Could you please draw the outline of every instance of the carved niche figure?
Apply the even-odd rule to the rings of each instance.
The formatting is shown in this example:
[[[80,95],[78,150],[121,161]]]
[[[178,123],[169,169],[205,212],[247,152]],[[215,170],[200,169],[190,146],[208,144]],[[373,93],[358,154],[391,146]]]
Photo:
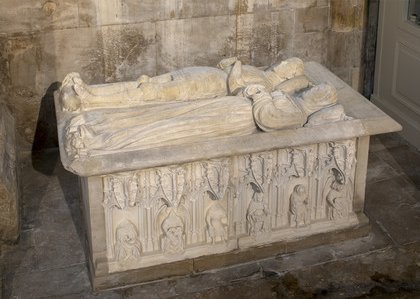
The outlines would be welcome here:
[[[140,258],[141,254],[141,244],[138,238],[138,234],[136,229],[133,223],[126,219],[125,219],[117,226],[115,235],[116,237],[115,250],[115,254],[116,260],[121,261],[127,260],[136,259]]]
[[[217,242],[223,241],[227,241],[227,228],[228,222],[225,209],[217,202],[216,202],[211,205],[207,211],[206,216],[207,231],[210,238],[213,244]]]
[[[162,224],[163,235],[162,238],[162,250],[167,254],[179,254],[183,252],[185,247],[184,228],[184,222],[180,217],[176,215],[174,211],[171,211],[165,219]]]
[[[257,235],[265,233],[269,231],[270,227],[269,215],[269,211],[267,206],[264,201],[263,197],[263,193],[259,190],[254,190],[253,196],[251,201],[248,207],[247,214],[248,231],[249,235],[257,236]]]
[[[290,226],[298,227],[307,225],[309,220],[308,217],[307,207],[308,205],[308,197],[305,186],[301,184],[295,186],[293,191],[290,197],[290,205],[289,209],[290,215],[289,213],[290,219]]]
[[[70,111],[100,108],[109,108],[130,107],[152,103],[206,99],[221,96],[238,94],[245,86],[252,84],[260,84],[269,90],[272,90],[281,83],[295,77],[300,77],[299,84],[301,88],[308,87],[309,81],[303,76],[304,68],[302,60],[294,57],[276,64],[264,71],[249,65],[243,65],[240,61],[233,57],[221,61],[218,65],[220,69],[211,67],[189,67],[154,77],[149,77],[145,75],[140,76],[137,81],[91,86],[85,84],[78,73],[70,73],[64,79],[60,90],[63,108]]]
[[[349,215],[350,210],[349,205],[349,197],[348,190],[344,174],[339,170],[332,168],[332,177],[333,179],[328,192],[326,196],[327,208],[327,216],[328,220],[335,220],[346,219]]]

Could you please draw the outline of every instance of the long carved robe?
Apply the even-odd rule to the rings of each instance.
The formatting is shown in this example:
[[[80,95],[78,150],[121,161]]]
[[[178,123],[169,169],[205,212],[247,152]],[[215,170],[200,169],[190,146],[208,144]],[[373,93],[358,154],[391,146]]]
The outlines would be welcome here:
[[[172,103],[160,105],[138,107],[137,109],[101,110],[85,112],[71,119],[66,134],[66,146],[69,156],[77,157],[107,153],[123,150],[125,151],[201,141],[217,137],[246,135],[251,134],[257,130],[252,113],[252,101],[243,97],[228,96],[214,99],[185,102]]]

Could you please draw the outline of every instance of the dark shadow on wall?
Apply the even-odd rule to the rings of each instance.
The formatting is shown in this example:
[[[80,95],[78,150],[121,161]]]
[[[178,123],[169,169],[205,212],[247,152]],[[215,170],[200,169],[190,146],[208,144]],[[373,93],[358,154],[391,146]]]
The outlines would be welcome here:
[[[61,82],[54,82],[48,88],[40,103],[39,113],[31,155],[31,162],[34,170],[48,177],[57,177],[59,184],[64,196],[64,199],[58,198],[45,200],[56,206],[61,204],[53,201],[64,200],[69,212],[77,233],[79,239],[83,248],[85,244],[85,237],[82,225],[82,217],[80,197],[80,190],[78,178],[75,174],[65,170],[61,164],[58,146],[57,121],[54,100],[54,92],[58,90],[61,85]],[[41,203],[33,203],[34,210],[38,211]],[[68,227],[62,227],[61,230],[65,231]],[[56,223],[61,223],[58,218]],[[38,196],[37,198],[43,198]]]
[[[377,40],[377,36],[379,13],[379,0],[368,0],[366,4],[367,6],[367,12],[366,29],[364,43],[363,58],[364,72],[363,76],[364,80],[363,85],[363,95],[369,99],[373,93],[374,87],[375,64],[376,54]]]
[[[51,175],[53,171],[58,158],[53,161],[44,161],[38,152],[41,152],[52,149],[56,149],[58,146],[57,123],[54,101],[54,93],[60,86],[61,82],[53,82],[48,88],[45,94],[42,98],[40,105],[38,118],[35,133],[32,149],[32,158],[34,158],[35,152],[38,159],[32,159],[34,169],[46,175]],[[49,160],[52,157],[48,156]]]

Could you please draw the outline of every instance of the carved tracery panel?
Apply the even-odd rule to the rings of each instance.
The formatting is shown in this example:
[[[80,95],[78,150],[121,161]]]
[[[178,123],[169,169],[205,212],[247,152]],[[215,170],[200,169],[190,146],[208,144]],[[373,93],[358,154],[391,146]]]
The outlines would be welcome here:
[[[338,222],[352,216],[353,186],[356,158],[356,140],[346,140],[264,152],[211,160],[103,176],[104,204],[107,232],[108,258],[118,263],[135,260],[139,263],[145,262],[154,257],[173,260],[180,256],[194,256],[206,254],[209,246],[215,246],[219,252],[230,250],[242,246],[278,239],[291,230],[309,229],[313,224],[325,222]]]

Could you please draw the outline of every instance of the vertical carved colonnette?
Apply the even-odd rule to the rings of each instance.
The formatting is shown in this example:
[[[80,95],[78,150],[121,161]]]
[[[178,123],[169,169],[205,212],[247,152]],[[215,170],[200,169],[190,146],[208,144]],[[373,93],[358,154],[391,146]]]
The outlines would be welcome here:
[[[104,176],[103,181],[104,196],[103,201],[106,217],[108,258],[120,262],[131,260],[141,260],[144,256],[163,255],[172,256],[181,255],[190,249],[208,245],[224,245],[229,241],[244,237],[259,239],[268,237],[273,233],[286,229],[300,229],[321,221],[340,221],[348,218],[352,212],[354,171],[356,162],[355,140],[346,140],[264,152],[185,164]]]

